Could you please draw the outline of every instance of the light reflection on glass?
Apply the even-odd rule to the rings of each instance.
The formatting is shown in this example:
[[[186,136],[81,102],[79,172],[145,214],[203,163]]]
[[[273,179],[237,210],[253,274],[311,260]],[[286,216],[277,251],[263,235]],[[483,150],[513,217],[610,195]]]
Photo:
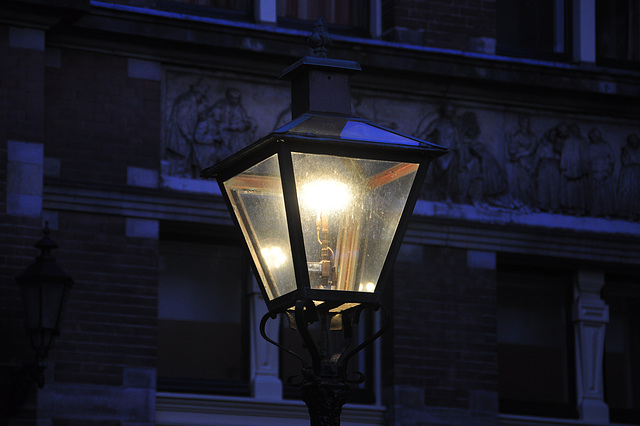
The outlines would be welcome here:
[[[278,268],[284,264],[287,260],[287,256],[280,246],[268,246],[261,249],[261,254],[267,264],[269,268]]]
[[[375,291],[376,285],[375,283],[371,282],[367,282],[366,284],[360,283],[358,291],[363,292],[369,292],[373,293]]]

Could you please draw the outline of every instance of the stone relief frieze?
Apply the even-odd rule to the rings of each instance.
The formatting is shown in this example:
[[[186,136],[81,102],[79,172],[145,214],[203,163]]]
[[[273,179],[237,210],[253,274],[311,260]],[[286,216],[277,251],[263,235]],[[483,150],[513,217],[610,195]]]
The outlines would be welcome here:
[[[457,107],[446,101],[430,113],[426,113],[413,135],[444,145],[451,153],[433,163],[423,194],[424,199],[482,206],[486,205],[523,211],[558,213],[580,216],[607,217],[621,217],[634,220],[640,219],[640,186],[638,182],[640,141],[636,133],[629,134],[620,150],[620,155],[616,156],[615,141],[606,140],[598,125],[591,127],[572,122],[541,118],[536,130],[532,130],[532,120],[538,119],[528,114],[506,114],[502,117],[489,118],[479,125],[475,111],[457,112]],[[502,132],[504,137],[491,140],[482,137],[481,126],[493,128],[493,135]],[[609,126],[613,137],[623,138],[625,134]],[[502,150],[503,162],[496,158]],[[583,137],[583,127],[589,129]]]
[[[483,137],[476,113],[471,111],[458,114],[455,106],[447,101],[440,105],[436,116],[427,115],[420,121],[414,134],[417,137],[437,143],[449,149],[449,154],[434,161],[429,171],[422,195],[427,200],[472,204],[477,206],[486,205],[509,207],[509,201],[506,196],[508,188],[506,173],[496,158],[487,147],[487,143]]]
[[[500,209],[573,215],[640,220],[640,128],[606,123],[594,123],[584,119],[548,114],[485,108],[480,105],[459,104],[448,99],[423,102],[416,98],[386,97],[376,93],[353,93],[352,111],[355,115],[441,145],[449,149],[449,154],[435,160],[430,169],[420,197],[428,201],[470,205],[480,209]],[[254,81],[242,81],[232,76],[197,76],[169,72],[165,84],[163,175],[195,179],[202,169],[219,161],[290,121],[289,88],[285,85]]]
[[[618,179],[617,191],[618,211],[623,217],[634,219],[638,219],[640,215],[640,136],[637,134],[632,134],[627,137],[626,143],[621,149],[621,167]]]
[[[262,86],[242,81],[180,75],[168,75],[165,91],[164,145],[162,155],[164,175],[186,178],[197,178],[203,169],[216,163],[243,148],[271,130],[265,123],[265,114],[272,123],[271,110],[266,110],[259,100],[280,99],[282,88],[275,86]]]

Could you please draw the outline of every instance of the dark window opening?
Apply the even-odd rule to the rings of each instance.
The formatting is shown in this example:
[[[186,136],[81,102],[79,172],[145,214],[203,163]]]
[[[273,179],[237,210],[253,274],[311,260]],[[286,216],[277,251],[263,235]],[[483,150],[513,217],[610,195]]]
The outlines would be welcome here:
[[[640,280],[636,278],[616,276],[607,276],[605,286],[602,292],[602,296],[605,302],[609,307],[609,322],[606,327],[605,337],[604,380],[605,399],[610,409],[610,418],[612,422],[640,424]]]
[[[600,64],[614,66],[630,66],[634,64],[637,66],[640,61],[640,0],[598,0],[596,4],[596,52],[597,60]]]
[[[157,9],[182,14],[239,20],[252,20],[252,0],[240,0],[236,1],[224,0],[160,0],[157,4]]]
[[[567,271],[549,270],[527,266],[502,265],[498,267],[497,322],[499,377],[499,406],[501,412],[552,417],[577,417],[575,389],[575,367],[571,315],[571,276]]]
[[[253,0],[163,0],[155,1],[133,0],[107,0],[108,3],[120,4],[137,7],[148,8],[169,12],[189,15],[245,21],[253,19],[252,14]]]
[[[249,359],[248,320],[246,297],[247,280],[250,272],[243,250],[236,239],[226,237],[218,232],[196,234],[162,225],[159,246],[158,329],[158,390],[241,395],[249,395]]]
[[[498,0],[496,4],[497,20],[497,52],[503,55],[525,57],[547,60],[569,60],[571,56],[571,14],[570,1],[566,0]]]
[[[369,36],[369,6],[367,0],[354,0],[350,1],[336,0],[277,0],[276,12],[279,26],[293,28],[308,31],[312,29],[313,23],[317,18],[322,17],[326,20],[331,34],[338,34],[358,36]]]

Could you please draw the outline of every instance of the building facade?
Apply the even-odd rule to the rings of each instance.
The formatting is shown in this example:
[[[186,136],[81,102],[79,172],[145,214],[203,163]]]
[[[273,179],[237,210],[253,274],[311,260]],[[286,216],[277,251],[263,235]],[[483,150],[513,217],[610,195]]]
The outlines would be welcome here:
[[[305,424],[308,414],[295,389],[300,364],[266,343],[257,332],[265,306],[216,183],[198,178],[200,171],[290,121],[290,84],[277,79],[282,70],[311,52],[306,42],[316,17],[325,16],[334,39],[328,56],[360,62],[364,71],[352,78],[352,114],[444,146],[450,153],[432,164],[384,298],[393,319],[392,329],[353,363],[368,379],[354,388],[342,416],[342,424],[443,424],[562,425],[640,424],[640,22],[640,5],[635,0],[552,0],[536,2],[496,0],[225,1],[207,0],[4,0],[0,7],[0,360],[4,417],[9,425],[222,425]],[[33,390],[20,408],[9,402],[16,390],[9,376],[32,357],[23,326],[23,310],[15,277],[33,260],[44,222],[48,222],[58,263],[74,279],[59,338],[48,359],[43,389]],[[284,343],[299,345],[287,324],[272,323],[267,332]],[[360,324],[360,339],[381,325],[374,314]]]

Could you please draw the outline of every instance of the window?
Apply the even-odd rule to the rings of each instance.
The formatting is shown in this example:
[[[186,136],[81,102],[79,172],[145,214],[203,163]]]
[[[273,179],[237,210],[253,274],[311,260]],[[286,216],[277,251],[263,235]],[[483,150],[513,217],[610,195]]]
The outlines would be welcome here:
[[[596,53],[598,62],[608,65],[621,65],[640,62],[640,0],[598,0],[596,4]]]
[[[640,357],[640,284],[638,278],[615,276],[607,276],[606,284],[602,292],[602,296],[609,308],[609,322],[606,328],[605,339],[604,374],[604,381],[605,399],[610,409],[610,418],[612,422],[640,424],[640,365],[638,361]]]
[[[252,0],[239,0],[235,1],[227,0],[160,0],[157,4],[156,8],[162,10],[184,14],[205,16],[234,19],[240,19],[247,20],[251,19],[252,7]]]
[[[247,20],[251,19],[252,7],[252,0],[162,0],[147,2],[136,0],[105,0],[105,2],[110,3],[126,5],[136,7],[146,7],[164,11],[190,15],[235,19]]]
[[[158,386],[160,390],[245,395],[249,393],[248,377],[249,371],[248,323],[245,298],[249,268],[238,242],[215,234],[194,236],[188,229],[177,229],[165,226],[161,230],[159,245],[158,334]],[[223,344],[226,350],[219,350]]]
[[[278,25],[308,30],[319,16],[325,18],[329,26],[329,32],[333,34],[368,35],[368,23],[369,5],[367,0],[354,0],[350,1],[338,0],[277,0],[276,9],[278,20]]]
[[[570,319],[571,287],[571,274],[561,271],[512,265],[498,265],[497,318],[500,411],[504,413],[533,415],[553,417],[577,417],[575,389],[575,375],[572,324]]]
[[[511,56],[519,56],[551,60],[566,60],[570,58],[569,36],[571,27],[569,0],[498,0],[496,4],[497,20],[497,49],[498,53]]]

